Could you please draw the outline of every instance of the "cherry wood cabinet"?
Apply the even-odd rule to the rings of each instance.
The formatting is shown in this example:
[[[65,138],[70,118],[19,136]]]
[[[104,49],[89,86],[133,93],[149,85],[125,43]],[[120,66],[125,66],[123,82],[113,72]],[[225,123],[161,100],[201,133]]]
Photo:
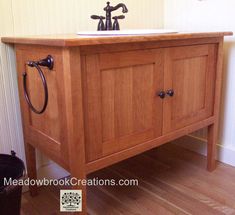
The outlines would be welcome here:
[[[85,56],[84,77],[85,106],[84,110],[85,116],[85,124],[86,156],[88,162],[125,149],[146,141],[154,139],[162,135],[184,127],[208,118],[213,115],[213,103],[214,99],[216,47],[212,44],[201,45],[143,50],[139,50],[135,51],[99,54]],[[161,98],[159,94],[161,91],[165,93],[165,97]]]
[[[18,83],[23,125],[28,174],[31,179],[37,179],[36,169],[35,148],[40,150],[71,173],[72,176],[81,179],[85,179],[87,174],[156,147],[197,130],[206,127],[208,128],[208,136],[207,167],[209,171],[215,170],[215,160],[219,118],[219,113],[222,77],[223,37],[232,34],[231,32],[216,32],[212,33],[185,33],[162,35],[130,36],[90,38],[92,37],[58,36],[18,38],[2,38],[2,42],[15,44],[17,65]],[[28,61],[36,61],[44,58],[50,54],[54,60],[54,66],[52,70],[41,66],[45,81],[37,70],[31,67]],[[45,99],[46,91],[42,86],[42,82],[47,84],[48,96],[48,103],[44,113],[38,115],[32,111],[26,102],[24,88],[28,91],[30,100],[36,109],[40,109]],[[86,214],[86,187],[81,185],[72,187],[83,190],[83,210],[82,214]],[[31,185],[30,190],[32,195],[37,194],[37,187]]]

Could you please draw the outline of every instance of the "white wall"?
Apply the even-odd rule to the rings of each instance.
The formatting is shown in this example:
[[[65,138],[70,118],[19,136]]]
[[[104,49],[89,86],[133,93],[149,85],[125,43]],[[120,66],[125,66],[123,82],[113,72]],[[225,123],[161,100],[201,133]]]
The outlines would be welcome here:
[[[171,28],[183,31],[235,31],[235,15],[234,11],[235,7],[235,0],[205,0],[201,1],[197,0],[164,0],[164,24],[165,28]],[[219,159],[235,166],[235,94],[235,36],[225,38],[225,45],[224,52],[225,50],[224,63],[224,75],[223,90],[222,105],[220,125],[219,146],[218,144],[219,154]],[[194,147],[201,152],[205,152],[205,147],[199,145]],[[203,132],[197,132],[197,136],[204,138],[206,132],[202,131]],[[194,141],[200,144],[200,141]]]
[[[90,15],[95,14],[100,15],[104,15],[103,9],[106,4],[106,0],[95,0],[91,1],[83,0],[0,0],[0,36],[38,35],[43,34],[51,34],[74,33],[80,30],[96,30],[97,26],[97,21],[91,20]],[[0,153],[9,153],[13,148],[21,158],[24,159],[23,141],[21,123],[16,77],[15,64],[15,60],[13,48],[0,43],[0,130]],[[126,19],[119,22],[122,28],[163,28],[163,0],[124,0],[130,12],[126,14]],[[48,163],[47,159],[38,154],[39,167]],[[110,3],[114,5],[120,2],[119,0],[114,0]],[[114,14],[122,14],[121,8]],[[44,169],[41,174],[47,174],[48,171]]]

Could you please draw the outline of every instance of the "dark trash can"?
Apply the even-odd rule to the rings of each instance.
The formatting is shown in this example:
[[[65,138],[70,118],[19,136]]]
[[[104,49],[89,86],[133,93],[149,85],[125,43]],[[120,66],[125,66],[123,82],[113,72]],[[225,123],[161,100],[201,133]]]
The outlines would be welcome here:
[[[4,187],[4,178],[6,178],[8,182],[11,177],[12,180],[17,179],[15,180],[21,179],[24,175],[25,169],[23,161],[19,159],[19,158],[15,156],[15,152],[12,151],[11,154],[12,155],[0,154],[0,215],[20,215],[21,201],[22,186],[16,185],[18,186],[9,185],[5,185]]]

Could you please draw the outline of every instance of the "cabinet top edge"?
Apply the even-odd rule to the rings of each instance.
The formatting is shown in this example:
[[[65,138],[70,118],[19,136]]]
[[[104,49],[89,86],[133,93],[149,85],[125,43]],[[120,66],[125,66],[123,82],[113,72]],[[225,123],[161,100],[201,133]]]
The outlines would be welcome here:
[[[94,45],[111,44],[124,43],[145,42],[156,41],[172,40],[189,39],[193,39],[208,38],[217,37],[232,36],[233,32],[228,31],[226,32],[185,32],[166,34],[139,35],[112,36],[79,36],[75,34],[59,35],[47,35],[31,36],[9,37],[2,37],[1,40],[3,43],[14,44],[43,45],[48,46],[60,46],[64,47],[69,46],[79,46]]]

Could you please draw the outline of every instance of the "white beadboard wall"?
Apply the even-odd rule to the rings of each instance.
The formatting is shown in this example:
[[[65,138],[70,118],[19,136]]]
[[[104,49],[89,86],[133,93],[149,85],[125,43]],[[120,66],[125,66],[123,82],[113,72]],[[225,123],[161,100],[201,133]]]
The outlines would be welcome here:
[[[0,36],[38,35],[43,34],[51,34],[74,33],[80,30],[96,30],[97,26],[97,22],[89,18],[91,14],[104,15],[103,9],[107,1],[95,0],[92,1],[80,0],[0,0]],[[0,44],[1,47],[0,52],[0,153],[9,153],[12,149],[16,151],[19,157],[25,160],[24,154],[23,141],[17,86],[15,66],[15,58],[13,48],[4,44]],[[125,0],[124,2],[130,11],[126,14],[126,19],[119,22],[121,27],[126,29],[135,28],[163,28],[163,0]],[[38,166],[44,166],[49,163],[55,168],[51,169],[47,167],[39,173],[41,176],[56,175],[60,171],[59,167],[50,162],[38,152]],[[110,4],[115,5],[121,1],[113,0]],[[121,8],[115,14],[122,14]],[[61,177],[59,175],[54,177]]]
[[[226,30],[235,32],[235,15],[234,11],[235,5],[235,0],[168,0],[164,0],[164,27],[184,31],[226,31]],[[225,53],[224,58],[224,78],[223,87],[222,106],[220,124],[220,128],[218,150],[218,159],[221,161],[235,166],[235,108],[235,94],[235,71],[235,36],[231,37],[226,37],[224,48]],[[201,130],[203,131],[196,132],[193,136],[187,137],[177,140],[177,143],[201,153],[205,154],[206,150],[205,144],[206,130]]]
[[[21,122],[19,104],[17,86],[16,76],[15,69],[15,58],[13,48],[2,44],[0,44],[0,153],[9,153],[12,149],[16,151],[17,155],[24,159],[24,149],[23,147]],[[13,24],[12,5],[11,1],[5,0],[0,0],[0,12],[1,16],[0,23],[0,37],[6,35],[13,35],[14,31]]]

